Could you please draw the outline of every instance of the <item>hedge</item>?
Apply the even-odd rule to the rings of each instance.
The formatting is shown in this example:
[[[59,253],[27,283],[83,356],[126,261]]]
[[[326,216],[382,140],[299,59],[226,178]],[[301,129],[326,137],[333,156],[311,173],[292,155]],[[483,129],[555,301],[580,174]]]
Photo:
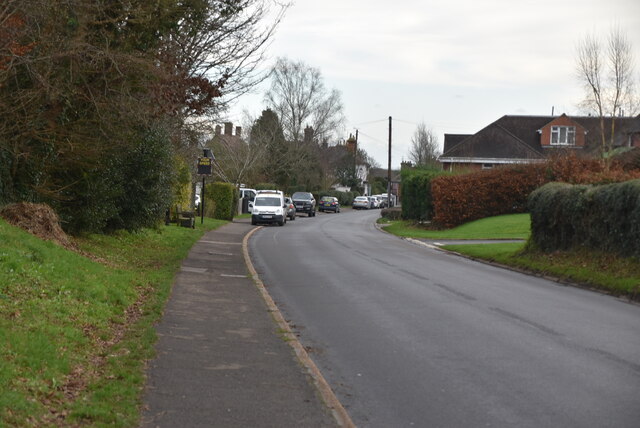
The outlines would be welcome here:
[[[640,178],[640,170],[625,170],[621,164],[615,162],[609,167],[597,160],[577,158],[574,154],[559,156],[544,163],[517,165],[462,175],[437,177],[432,182],[432,194],[434,209],[433,223],[442,227],[453,227],[477,219],[497,215],[526,212],[528,194],[545,183],[557,181],[575,184],[604,184],[620,182]],[[403,205],[409,203],[403,183]]]
[[[606,252],[612,252],[624,256],[640,256],[640,179],[627,182],[597,186],[550,183],[533,192],[529,198],[528,203],[531,214],[532,229],[531,242],[538,248],[544,251],[564,250],[579,247],[584,247]]]
[[[232,221],[236,210],[238,194],[236,187],[233,184],[220,182],[214,182],[206,186],[205,198],[205,212],[207,216],[216,219]]]
[[[444,176],[435,178],[432,182],[433,207],[434,211],[433,222],[440,226],[450,228],[474,220],[499,215],[525,212],[527,208],[527,199],[530,193],[545,182],[545,168],[541,165],[523,165],[518,167],[497,169],[456,176]],[[406,203],[406,194],[403,186],[403,204]]]
[[[433,217],[434,211],[434,207],[431,184],[433,179],[447,173],[440,170],[432,170],[410,169],[401,171],[402,187],[402,218],[406,220],[416,220],[418,221],[429,220]]]

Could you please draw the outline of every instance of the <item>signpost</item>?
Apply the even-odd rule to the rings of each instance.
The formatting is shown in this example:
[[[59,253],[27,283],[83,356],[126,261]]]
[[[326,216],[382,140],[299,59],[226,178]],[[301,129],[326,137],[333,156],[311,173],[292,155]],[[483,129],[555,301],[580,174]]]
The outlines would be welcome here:
[[[211,150],[209,149],[204,149],[204,156],[198,158],[197,173],[202,176],[201,201],[201,225],[204,221],[205,195],[205,179],[207,175],[212,175],[212,170],[213,162],[215,159]]]

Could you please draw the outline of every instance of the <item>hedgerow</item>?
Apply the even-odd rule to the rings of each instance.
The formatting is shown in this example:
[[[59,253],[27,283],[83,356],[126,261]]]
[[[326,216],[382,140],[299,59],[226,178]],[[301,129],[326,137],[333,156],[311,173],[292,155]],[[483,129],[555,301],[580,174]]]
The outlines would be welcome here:
[[[436,177],[432,182],[431,190],[434,209],[433,222],[442,227],[453,227],[477,219],[497,215],[526,212],[528,195],[537,188],[549,182],[564,182],[574,184],[603,184],[619,182],[640,178],[640,170],[625,170],[618,162],[608,167],[597,160],[589,159],[580,159],[572,155],[555,158],[544,163],[519,165],[461,175]],[[403,204],[407,203],[407,195],[403,188]]]
[[[550,183],[534,191],[529,198],[528,204],[531,214],[532,227],[531,242],[535,247],[545,251],[565,250],[580,247],[615,253],[624,256],[640,256],[640,179],[627,182],[597,186],[585,185],[573,185],[562,183]]]

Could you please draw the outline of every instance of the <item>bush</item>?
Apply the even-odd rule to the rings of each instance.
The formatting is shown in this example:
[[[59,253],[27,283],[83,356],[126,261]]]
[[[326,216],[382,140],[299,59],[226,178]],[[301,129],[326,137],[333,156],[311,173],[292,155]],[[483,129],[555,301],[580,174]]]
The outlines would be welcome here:
[[[232,221],[235,213],[237,204],[238,193],[234,185],[229,183],[215,182],[206,186],[205,199],[205,211],[208,216],[216,219]]]
[[[414,220],[418,221],[429,220],[433,217],[434,209],[431,184],[433,179],[447,173],[441,170],[421,169],[409,169],[402,171],[402,218],[408,220]]]
[[[385,208],[381,210],[381,217],[390,220],[394,221],[403,219],[402,209],[397,207],[393,207],[391,208]]]
[[[577,247],[585,247],[606,252],[612,252],[624,256],[640,256],[640,179],[621,183],[597,186],[573,185],[558,183],[550,183],[533,192],[529,198],[529,207],[531,212],[532,226],[531,243],[543,251],[565,250]]]

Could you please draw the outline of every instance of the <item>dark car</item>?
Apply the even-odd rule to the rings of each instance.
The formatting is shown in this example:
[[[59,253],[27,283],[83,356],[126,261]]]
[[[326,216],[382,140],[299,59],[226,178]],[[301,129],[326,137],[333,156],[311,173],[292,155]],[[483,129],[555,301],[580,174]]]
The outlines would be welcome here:
[[[296,211],[295,206],[291,198],[289,197],[285,197],[285,203],[287,206],[287,216],[291,221],[295,220],[296,216]]]
[[[301,212],[306,213],[310,217],[315,216],[315,212],[316,202],[312,194],[308,192],[296,192],[292,195],[292,199],[294,203],[296,212]]]
[[[335,197],[327,196],[323,196],[320,200],[318,204],[318,209],[320,212],[329,211],[333,211],[339,214],[340,210],[340,205],[338,199]]]

